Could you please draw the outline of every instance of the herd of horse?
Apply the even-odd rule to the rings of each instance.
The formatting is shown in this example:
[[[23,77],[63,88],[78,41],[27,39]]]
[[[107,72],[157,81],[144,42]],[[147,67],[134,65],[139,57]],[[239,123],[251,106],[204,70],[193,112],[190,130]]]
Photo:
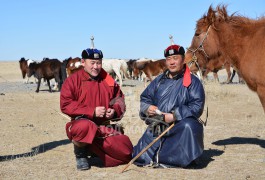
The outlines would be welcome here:
[[[50,80],[54,78],[56,83],[54,89],[58,89],[60,91],[62,85],[66,78],[83,67],[81,64],[81,58],[78,57],[74,58],[70,57],[62,61],[62,62],[57,59],[42,58],[44,59],[40,62],[37,62],[30,59],[25,59],[24,57],[19,60],[20,67],[22,74],[23,79],[27,78],[26,83],[28,83],[28,79],[33,75],[37,80],[37,87],[36,92],[39,92],[40,85],[42,79],[47,82],[48,87],[50,92],[53,92],[50,84]],[[138,79],[138,77],[141,77],[139,73],[140,71],[146,74],[146,77],[152,80],[152,76],[156,76],[161,73],[165,70],[165,60],[160,60],[156,61],[148,60],[137,62],[139,61],[134,60],[126,61],[122,59],[103,59],[102,64],[103,69],[110,74],[119,81],[120,86],[122,86],[122,82],[124,78],[131,79]],[[129,75],[128,68],[133,68],[134,75]],[[134,64],[138,65],[139,64],[143,64],[138,68]],[[130,63],[131,61],[135,62],[131,66]]]
[[[249,88],[257,93],[265,112],[265,75],[262,70],[265,69],[265,39],[265,18],[261,17],[254,20],[246,17],[234,14],[230,15],[227,12],[227,6],[223,5],[218,5],[215,9],[210,5],[208,12],[199,19],[196,24],[196,29],[190,46],[187,50],[185,56],[185,63],[189,66],[192,73],[201,74],[204,80],[209,72],[213,72],[215,78],[218,82],[217,72],[222,69],[226,69],[228,77],[226,82],[231,83],[236,72],[239,78],[240,83],[246,83]],[[82,67],[80,62],[81,58],[69,58],[61,62],[55,59],[44,59],[41,63],[31,62],[22,57],[20,61],[20,66],[23,79],[26,75],[29,77],[33,75],[38,79],[38,86],[36,92],[39,91],[40,82],[42,78],[46,80],[49,86],[51,92],[49,81],[53,77],[58,84],[60,89],[63,82],[67,77]],[[103,67],[109,74],[115,74],[118,79],[121,86],[123,77],[127,78],[138,79],[145,74],[145,87],[147,80],[153,81],[153,77],[165,71],[165,59],[156,60],[148,59],[131,59],[127,61],[119,59],[103,59]],[[234,73],[231,75],[231,67]]]
[[[57,89],[60,91],[62,84],[66,78],[83,67],[81,64],[81,58],[78,57],[74,58],[70,57],[62,61],[62,62],[57,59],[42,58],[44,59],[40,62],[37,62],[30,59],[25,59],[23,56],[19,61],[23,79],[27,78],[26,83],[28,83],[30,77],[33,76],[37,79],[37,88],[36,92],[39,92],[40,85],[43,78],[47,83],[50,92],[53,92],[50,84],[50,80],[54,78],[56,83],[53,89]],[[162,59],[156,60],[143,58],[141,59],[131,59],[127,61],[122,59],[103,59],[102,64],[103,69],[110,74],[119,81],[120,86],[122,86],[122,81],[125,79],[135,79],[143,81],[146,88],[147,81],[152,81],[154,76],[156,76],[160,74],[166,70],[166,60]],[[198,71],[197,66],[191,66],[192,73],[196,73]],[[221,67],[215,67],[217,68],[221,69]],[[229,70],[231,75],[230,68]]]

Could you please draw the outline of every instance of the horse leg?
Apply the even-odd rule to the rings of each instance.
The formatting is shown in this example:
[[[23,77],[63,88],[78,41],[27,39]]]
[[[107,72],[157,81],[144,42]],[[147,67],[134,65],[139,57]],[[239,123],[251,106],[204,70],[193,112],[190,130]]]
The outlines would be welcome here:
[[[27,85],[29,83],[29,79],[30,79],[29,75],[27,73],[27,77],[25,78],[27,78],[25,82]],[[35,82],[36,83],[37,83],[36,78],[34,76]]]
[[[201,77],[203,77],[201,78],[205,81],[208,80],[207,76],[209,72],[208,68],[207,70],[203,72],[201,71],[197,71],[196,73]]]
[[[50,84],[50,80],[47,79],[47,83],[49,88],[49,92],[53,92],[52,91]]]
[[[265,86],[259,85],[257,87],[257,93],[259,97],[261,103],[263,107],[264,113],[265,111]]]
[[[144,81],[144,78],[146,78],[146,75],[142,72],[144,71],[140,71],[139,75],[139,79],[140,81]]]
[[[58,90],[58,85],[59,87],[57,80],[56,82],[55,80],[53,89],[54,91]]]
[[[37,79],[34,77],[35,84],[37,84]]]
[[[151,83],[152,80],[152,75],[150,73],[145,74],[145,73],[142,74],[144,74],[146,75],[144,83],[144,87],[148,86],[147,85],[147,77],[150,81]]]
[[[47,86],[47,83],[45,78],[43,78],[43,83],[41,83],[45,86]]]
[[[121,78],[124,79],[125,79],[124,76],[125,76],[122,70],[120,70]]]
[[[198,77],[202,77],[203,81],[208,81],[208,75],[210,71],[211,70],[207,69],[203,71],[200,70],[196,72],[198,75]]]
[[[227,78],[226,83],[229,84],[230,83],[231,73],[230,68],[230,64],[229,66],[225,66],[225,68],[227,72]]]
[[[40,86],[41,82],[41,78],[38,78],[37,88],[35,92],[38,93],[39,91]]]
[[[60,77],[60,75],[56,75],[58,76],[55,76],[55,83],[54,90],[56,90],[60,91],[61,89],[62,82],[61,84],[62,80],[63,81]]]
[[[122,70],[124,79],[130,79],[130,76],[128,71],[123,69]]]
[[[239,71],[237,72],[239,81],[240,84],[245,84],[245,82],[243,78],[242,77],[241,73]]]
[[[215,82],[219,82],[219,78],[217,72],[213,72],[213,74]]]
[[[236,71],[237,70],[233,69],[232,76],[230,78],[229,83],[232,83],[233,79],[235,75]]]
[[[122,78],[120,73],[118,69],[113,69],[115,73],[119,80],[119,84],[121,88],[122,86]]]

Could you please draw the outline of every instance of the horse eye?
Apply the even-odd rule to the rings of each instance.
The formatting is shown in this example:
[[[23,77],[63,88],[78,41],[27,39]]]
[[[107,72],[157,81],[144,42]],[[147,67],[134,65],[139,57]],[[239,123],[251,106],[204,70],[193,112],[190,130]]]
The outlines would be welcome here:
[[[196,32],[195,32],[194,36],[199,36],[200,34]]]

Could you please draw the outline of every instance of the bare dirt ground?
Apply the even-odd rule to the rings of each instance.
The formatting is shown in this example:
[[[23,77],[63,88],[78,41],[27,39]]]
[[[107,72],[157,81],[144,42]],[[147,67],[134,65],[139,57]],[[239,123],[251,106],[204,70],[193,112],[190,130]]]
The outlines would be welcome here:
[[[208,81],[205,85],[209,112],[208,123],[204,130],[204,138],[205,150],[201,158],[198,166],[185,169],[179,168],[160,169],[146,168],[142,168],[132,165],[122,174],[120,172],[125,166],[114,167],[110,168],[102,168],[94,166],[88,171],[81,172],[76,170],[75,158],[73,152],[73,146],[66,137],[65,130],[65,125],[68,119],[60,115],[59,102],[59,92],[49,93],[47,86],[41,86],[39,93],[35,93],[36,85],[34,79],[30,79],[31,84],[24,84],[22,78],[18,62],[0,62],[0,175],[0,179],[121,179],[223,179],[265,179],[265,117],[262,107],[256,94],[249,90],[246,85],[235,84],[221,84]],[[135,145],[147,126],[138,118],[139,106],[139,97],[144,88],[142,82],[126,80],[122,89],[126,97],[127,110],[125,116],[121,122],[125,128],[125,132],[130,138]],[[226,75],[224,72],[219,72],[222,81]]]

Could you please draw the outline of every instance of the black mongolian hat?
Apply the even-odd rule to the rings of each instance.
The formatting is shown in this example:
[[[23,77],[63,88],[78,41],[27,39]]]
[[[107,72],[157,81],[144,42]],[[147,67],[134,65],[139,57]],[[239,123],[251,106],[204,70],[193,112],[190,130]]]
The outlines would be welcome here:
[[[94,47],[94,41],[93,43],[94,38],[92,35],[91,40],[91,48],[86,48],[88,49],[83,50],[81,55],[82,57],[82,59],[101,59],[103,58],[103,54],[102,51],[95,48]]]

